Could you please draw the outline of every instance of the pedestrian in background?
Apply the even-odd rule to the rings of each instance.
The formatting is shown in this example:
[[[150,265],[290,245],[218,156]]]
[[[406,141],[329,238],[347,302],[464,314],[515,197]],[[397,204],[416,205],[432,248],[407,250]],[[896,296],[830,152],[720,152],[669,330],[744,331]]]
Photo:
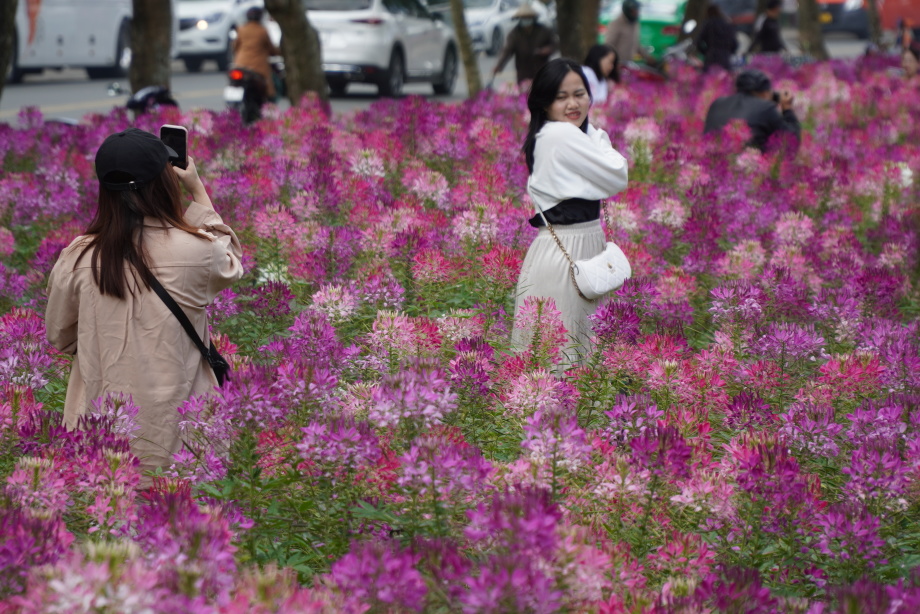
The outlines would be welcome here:
[[[710,4],[707,8],[707,18],[695,40],[696,47],[704,56],[704,72],[708,71],[712,66],[719,66],[730,72],[732,66],[732,57],[738,50],[738,44],[736,32],[734,26],[726,19],[719,6],[714,4]]]
[[[215,211],[191,158],[185,170],[167,163],[177,154],[151,133],[132,128],[108,137],[96,153],[95,166],[99,182],[98,209],[85,234],[78,237],[63,251],[50,274],[45,320],[47,340],[58,350],[74,356],[64,406],[64,425],[73,430],[97,400],[111,394],[130,395],[139,409],[136,420],[139,429],[131,443],[132,453],[139,458],[142,472],[170,466],[180,447],[178,407],[192,396],[208,393],[219,383],[211,367],[173,313],[151,287],[157,280],[186,314],[206,348],[209,344],[207,308],[217,294],[242,277],[241,246],[236,236]],[[193,200],[186,208],[182,199],[182,186]],[[143,477],[141,487],[150,486],[149,477]]]
[[[621,15],[609,23],[605,33],[605,43],[615,50],[620,63],[631,62],[639,55],[646,63],[655,65],[656,61],[647,50],[640,45],[640,6],[638,0],[624,0],[621,10]]]
[[[613,148],[606,132],[592,126],[587,119],[590,106],[589,84],[580,66],[569,58],[558,58],[547,63],[537,74],[532,84],[527,103],[531,116],[529,128],[523,148],[529,173],[527,189],[536,213],[528,222],[540,230],[528,250],[522,265],[516,292],[515,319],[519,315],[527,297],[553,298],[571,340],[565,350],[565,363],[576,364],[589,347],[591,332],[588,316],[595,312],[598,301],[582,298],[570,275],[570,265],[562,246],[573,261],[594,257],[605,251],[606,239],[600,223],[601,201],[625,189],[628,175],[626,159]],[[512,342],[515,347],[526,348],[531,339],[522,338],[522,330],[516,327]]]
[[[906,82],[920,84],[920,45],[914,44],[906,47],[901,56],[901,65],[904,77]]]
[[[619,63],[616,51],[608,45],[597,44],[591,47],[586,56],[583,67],[583,72],[589,83],[592,104],[601,104],[606,102],[608,95],[610,82],[620,83]]]
[[[788,50],[781,36],[781,28],[779,20],[782,7],[782,0],[768,0],[765,13],[760,16],[755,24],[755,32],[746,54],[757,53],[778,53]]]
[[[538,13],[529,4],[525,4],[516,11],[513,17],[518,23],[508,34],[504,47],[492,72],[493,79],[502,70],[513,55],[515,60],[516,80],[519,85],[523,82],[532,80],[540,68],[544,66],[557,48],[556,36],[552,30],[546,26],[537,22]]]

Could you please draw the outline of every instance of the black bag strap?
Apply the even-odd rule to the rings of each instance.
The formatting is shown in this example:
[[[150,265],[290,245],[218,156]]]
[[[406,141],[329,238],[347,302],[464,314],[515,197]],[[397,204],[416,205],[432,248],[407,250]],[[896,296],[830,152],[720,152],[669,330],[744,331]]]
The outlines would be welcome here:
[[[202,355],[210,364],[211,358],[210,350],[204,346],[202,341],[185,313],[155,277],[151,274],[149,282],[154,291],[166,305],[174,315],[192,340]]]

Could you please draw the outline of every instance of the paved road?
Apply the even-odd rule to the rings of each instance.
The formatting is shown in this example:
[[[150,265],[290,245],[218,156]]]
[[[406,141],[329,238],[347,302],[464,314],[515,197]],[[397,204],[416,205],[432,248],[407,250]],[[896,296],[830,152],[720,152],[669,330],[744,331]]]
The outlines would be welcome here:
[[[123,106],[127,99],[127,95],[111,96],[107,94],[108,81],[88,79],[83,70],[46,71],[43,75],[27,75],[23,84],[7,85],[0,100],[0,122],[14,122],[21,107],[38,105],[45,117],[78,119],[88,113],[105,113],[114,106]],[[182,109],[201,107],[218,110],[225,108],[222,96],[223,88],[226,84],[226,76],[212,63],[207,63],[203,73],[187,73],[179,61],[173,64],[172,90]],[[366,108],[377,99],[375,86],[352,84],[346,97],[333,99],[332,104],[334,113],[343,113]],[[827,39],[829,50],[833,57],[854,57],[864,50],[866,42],[844,35],[830,35]],[[429,84],[410,84],[405,87],[406,94],[418,94],[450,102],[462,101],[468,95],[466,82],[461,73],[453,97],[435,97]],[[480,54],[480,70],[484,80],[494,67],[494,59]],[[501,85],[513,79],[513,67],[507,67],[495,84]],[[783,33],[792,49],[796,49],[796,31],[788,30]],[[126,80],[121,80],[122,85],[127,86]]]

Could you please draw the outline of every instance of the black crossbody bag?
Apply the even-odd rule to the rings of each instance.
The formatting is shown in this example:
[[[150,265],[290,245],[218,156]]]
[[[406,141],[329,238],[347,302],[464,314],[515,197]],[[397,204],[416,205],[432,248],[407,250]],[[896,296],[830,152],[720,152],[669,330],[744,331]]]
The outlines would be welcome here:
[[[174,315],[192,340],[202,355],[209,363],[218,381],[219,385],[223,386],[229,375],[231,369],[229,363],[218,353],[212,341],[209,348],[205,347],[186,314],[154,276],[150,276],[150,286]]]

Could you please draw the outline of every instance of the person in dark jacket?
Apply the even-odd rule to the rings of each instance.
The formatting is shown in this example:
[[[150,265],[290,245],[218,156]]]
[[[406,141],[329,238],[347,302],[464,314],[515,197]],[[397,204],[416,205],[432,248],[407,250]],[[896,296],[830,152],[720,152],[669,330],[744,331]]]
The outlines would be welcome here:
[[[696,47],[704,56],[704,73],[712,66],[720,66],[727,70],[731,70],[731,57],[738,49],[738,42],[734,26],[726,19],[718,5],[710,4],[707,9],[707,20],[702,27],[695,40]]]
[[[704,133],[721,130],[731,119],[743,119],[750,126],[752,137],[748,144],[764,152],[768,141],[774,133],[783,132],[799,137],[801,125],[792,109],[793,97],[789,91],[773,94],[770,78],[760,70],[748,70],[741,73],[736,80],[736,94],[721,97],[714,101],[707,112]]]
[[[781,37],[781,28],[779,20],[782,6],[782,0],[768,0],[766,7],[766,12],[757,20],[761,23],[759,28],[755,25],[755,33],[747,52],[749,54],[757,52],[766,53],[779,53],[788,49]]]
[[[502,51],[493,72],[493,77],[503,70],[512,55],[514,56],[518,84],[532,80],[540,68],[547,63],[551,55],[556,51],[557,45],[555,35],[551,29],[537,22],[538,13],[526,3],[516,11],[514,17],[519,22],[509,33]]]

